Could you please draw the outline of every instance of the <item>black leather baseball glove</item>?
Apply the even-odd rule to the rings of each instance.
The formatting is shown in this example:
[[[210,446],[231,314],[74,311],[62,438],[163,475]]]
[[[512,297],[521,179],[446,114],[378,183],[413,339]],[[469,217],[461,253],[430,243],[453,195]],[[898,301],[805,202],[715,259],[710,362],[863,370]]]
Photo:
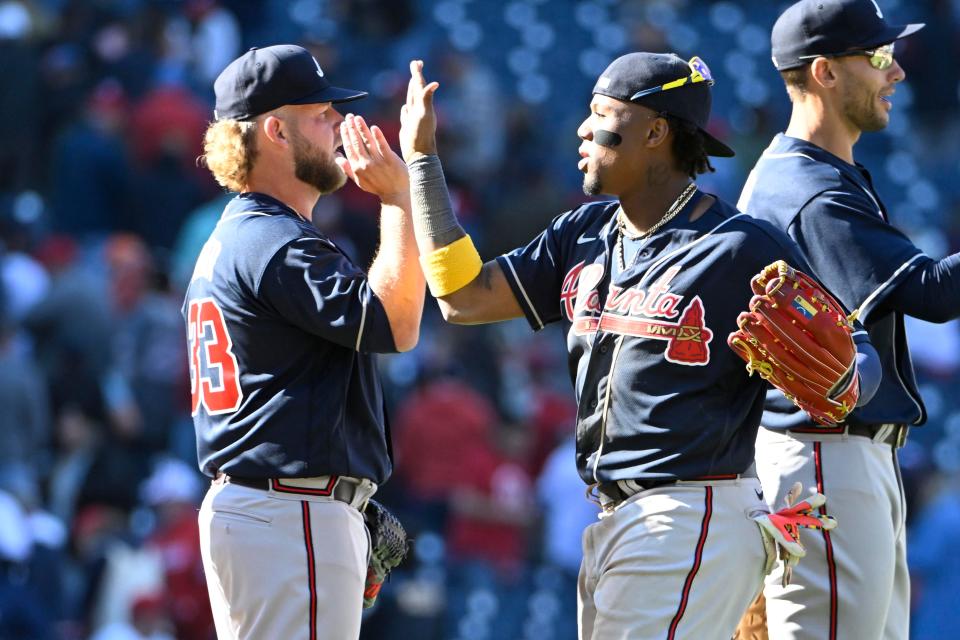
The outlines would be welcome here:
[[[403,561],[409,551],[409,544],[406,532],[399,520],[380,503],[370,499],[364,513],[364,518],[370,534],[371,550],[364,593],[364,608],[373,607],[383,584],[391,570]]]

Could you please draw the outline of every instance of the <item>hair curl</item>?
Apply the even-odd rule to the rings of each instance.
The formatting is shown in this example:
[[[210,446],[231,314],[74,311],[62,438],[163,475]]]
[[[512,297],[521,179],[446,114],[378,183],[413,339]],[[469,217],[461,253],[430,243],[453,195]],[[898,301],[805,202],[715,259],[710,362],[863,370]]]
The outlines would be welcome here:
[[[662,115],[667,121],[671,131],[673,132],[672,149],[676,167],[695,179],[697,175],[715,171],[704,148],[704,137],[697,126],[687,121],[668,114]]]
[[[253,165],[257,155],[255,131],[258,123],[251,121],[224,120],[212,122],[205,131],[203,147],[204,154],[199,158],[200,162],[208,168],[217,182],[227,190],[239,192],[246,188]]]

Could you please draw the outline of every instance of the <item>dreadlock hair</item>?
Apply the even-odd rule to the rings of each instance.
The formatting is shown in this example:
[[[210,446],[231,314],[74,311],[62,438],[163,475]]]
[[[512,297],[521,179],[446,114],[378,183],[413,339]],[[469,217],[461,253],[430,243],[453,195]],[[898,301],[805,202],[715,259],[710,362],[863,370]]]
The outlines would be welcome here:
[[[692,123],[668,114],[662,114],[674,135],[672,142],[672,151],[674,156],[676,167],[695,179],[697,175],[708,172],[715,172],[715,168],[711,164],[704,147],[704,138],[698,127]]]

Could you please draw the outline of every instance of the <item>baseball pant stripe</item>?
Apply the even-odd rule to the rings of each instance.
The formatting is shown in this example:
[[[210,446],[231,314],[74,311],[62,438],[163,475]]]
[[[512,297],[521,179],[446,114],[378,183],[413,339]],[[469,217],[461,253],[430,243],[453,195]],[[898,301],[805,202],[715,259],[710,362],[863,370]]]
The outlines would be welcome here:
[[[309,587],[309,636],[310,640],[316,640],[317,616],[317,607],[316,574],[314,552],[312,540],[312,532],[310,516],[310,509],[308,501],[301,501],[303,524],[303,529],[307,558],[307,568]]]
[[[825,541],[825,555],[828,568],[830,595],[830,615],[829,640],[836,640],[837,630],[838,602],[837,597],[837,582],[836,565],[834,557],[834,551],[830,532],[826,530],[821,530]],[[816,481],[818,492],[825,495],[825,490],[820,442],[813,442]],[[827,515],[826,504],[819,508],[820,515]]]
[[[696,547],[693,565],[685,581],[680,604],[669,628],[668,640],[673,640],[678,626],[686,608],[693,581],[700,567],[704,548],[707,538],[712,510],[712,500],[713,488],[708,485],[705,489],[705,496],[704,515],[702,520],[700,536]]]

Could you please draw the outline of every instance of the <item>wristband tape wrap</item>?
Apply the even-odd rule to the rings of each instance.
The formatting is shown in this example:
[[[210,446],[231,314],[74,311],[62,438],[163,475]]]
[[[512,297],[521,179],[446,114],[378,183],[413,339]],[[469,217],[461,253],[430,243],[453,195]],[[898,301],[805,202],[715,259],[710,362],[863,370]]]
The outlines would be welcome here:
[[[482,261],[469,235],[466,235],[446,246],[420,257],[421,264],[425,278],[431,293],[435,297],[442,297],[461,289],[471,282],[478,276],[482,268]]]

